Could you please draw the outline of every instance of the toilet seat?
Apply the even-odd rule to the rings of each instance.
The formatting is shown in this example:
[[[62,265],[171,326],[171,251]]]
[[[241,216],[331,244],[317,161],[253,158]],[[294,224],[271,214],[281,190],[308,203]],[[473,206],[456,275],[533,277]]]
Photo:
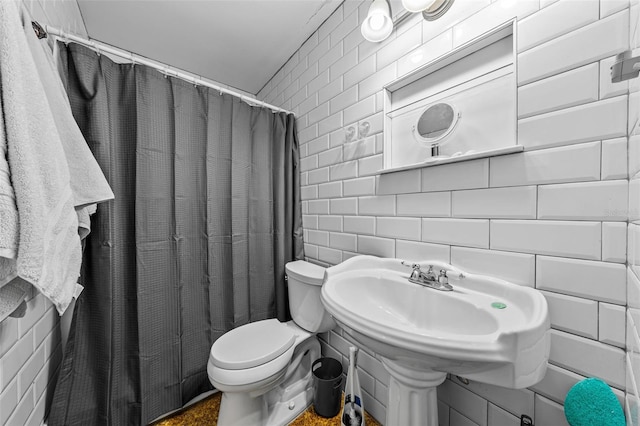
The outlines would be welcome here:
[[[247,324],[234,329],[220,337],[211,347],[211,358],[213,365],[221,369],[236,370],[242,370],[259,366],[267,363],[280,356],[293,346],[296,336],[290,329],[276,319],[269,319]]]

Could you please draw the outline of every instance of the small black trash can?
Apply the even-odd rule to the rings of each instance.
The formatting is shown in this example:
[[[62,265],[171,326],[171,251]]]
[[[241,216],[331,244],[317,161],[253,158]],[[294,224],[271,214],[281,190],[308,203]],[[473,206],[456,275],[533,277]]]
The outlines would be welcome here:
[[[317,414],[328,419],[335,416],[340,412],[342,391],[341,390],[343,369],[341,362],[335,359],[327,357],[322,357],[313,362],[312,366],[312,370],[314,378],[314,409]]]

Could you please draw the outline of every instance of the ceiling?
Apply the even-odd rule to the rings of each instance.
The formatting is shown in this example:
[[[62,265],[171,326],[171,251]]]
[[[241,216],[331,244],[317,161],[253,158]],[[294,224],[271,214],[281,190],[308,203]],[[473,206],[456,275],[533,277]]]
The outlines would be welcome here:
[[[77,0],[88,33],[91,38],[198,75],[255,95],[303,43],[342,2],[341,0]]]

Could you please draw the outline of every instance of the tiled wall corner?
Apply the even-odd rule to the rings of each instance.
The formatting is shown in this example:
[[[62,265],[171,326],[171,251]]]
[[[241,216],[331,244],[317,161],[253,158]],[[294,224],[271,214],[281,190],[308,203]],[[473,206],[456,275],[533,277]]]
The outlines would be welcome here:
[[[0,425],[20,425],[39,426],[44,423],[56,376],[62,356],[60,323],[58,314],[54,306],[43,296],[39,294],[27,302],[26,316],[19,318],[7,318],[0,325]],[[21,0],[22,4],[35,20],[41,24],[45,24],[86,37],[87,33],[76,1]]]
[[[306,255],[310,260],[331,265],[361,253],[412,260],[434,259],[447,261],[471,272],[494,275],[518,284],[540,289],[549,302],[553,335],[549,368],[544,380],[529,389],[512,391],[472,382],[467,385],[453,377],[439,388],[440,425],[518,425],[521,414],[530,415],[538,425],[564,425],[563,400],[570,386],[590,375],[605,378],[628,413],[635,413],[640,405],[636,383],[640,376],[640,338],[635,324],[640,324],[640,132],[637,126],[640,107],[640,80],[612,84],[608,71],[617,53],[640,44],[638,0],[458,0],[440,20],[427,22],[414,15],[395,29],[390,38],[379,44],[366,42],[358,30],[371,3],[347,0],[330,20],[333,30],[316,31],[267,86],[270,98],[283,100],[297,113],[303,165],[302,181]],[[518,142],[527,149],[522,153],[381,175],[377,173],[382,167],[382,86],[513,17],[517,19]],[[365,349],[361,363],[365,385],[365,406],[380,420],[384,421],[388,392],[388,375],[375,355]],[[338,329],[322,337],[323,353],[346,361],[348,336]],[[352,125],[357,136],[347,142],[345,130]],[[368,121],[370,130],[365,136],[357,131]],[[290,89],[277,90],[283,81]]]

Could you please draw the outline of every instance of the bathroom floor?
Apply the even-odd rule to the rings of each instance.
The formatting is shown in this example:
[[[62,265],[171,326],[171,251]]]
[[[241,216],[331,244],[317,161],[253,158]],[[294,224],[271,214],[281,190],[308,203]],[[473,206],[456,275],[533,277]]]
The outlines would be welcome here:
[[[152,426],[212,426],[217,424],[217,420],[220,403],[221,393],[217,393],[209,397],[180,412],[152,424]],[[330,418],[324,418],[315,414],[312,407],[309,408],[289,424],[292,426],[340,426],[340,415]],[[367,426],[381,426],[378,422],[367,413],[365,412],[365,421]]]

